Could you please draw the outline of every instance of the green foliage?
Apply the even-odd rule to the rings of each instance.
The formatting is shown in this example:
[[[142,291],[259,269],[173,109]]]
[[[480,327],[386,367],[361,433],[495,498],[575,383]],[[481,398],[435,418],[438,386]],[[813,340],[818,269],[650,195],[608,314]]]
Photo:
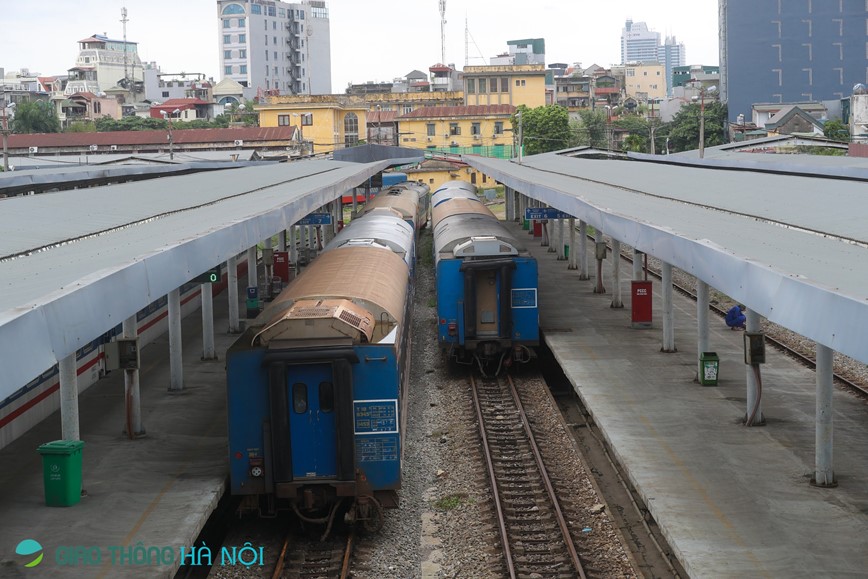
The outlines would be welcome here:
[[[166,129],[168,125],[166,119],[146,118],[135,116],[126,116],[118,120],[108,116],[104,116],[96,120],[95,124],[97,132],[133,131]]]
[[[849,152],[845,149],[840,149],[828,147],[808,146],[803,145],[795,147],[796,152],[802,154],[806,154],[822,156],[847,156]]]
[[[459,507],[468,501],[468,496],[462,492],[458,494],[453,494],[445,496],[435,501],[434,505],[437,509],[448,511]]]
[[[623,140],[624,150],[632,152],[646,152],[648,147],[648,139],[644,136],[636,133],[632,133]]]
[[[91,121],[79,121],[71,124],[67,126],[63,133],[77,133],[96,132],[96,127],[95,122]]]
[[[578,127],[578,135],[577,144],[603,149],[608,148],[607,121],[607,116],[605,110],[593,110],[587,109],[579,111],[581,122]]]
[[[699,143],[701,104],[693,103],[685,106],[678,112],[668,126],[668,135],[670,139],[670,151],[675,152],[698,149]],[[705,126],[704,134],[705,148],[719,145],[726,143],[725,128],[727,124],[727,106],[717,101],[706,101],[704,110]]]
[[[849,142],[850,138],[850,134],[848,126],[841,121],[836,119],[832,119],[827,121],[824,125],[824,136],[835,141],[845,142]]]
[[[61,132],[61,124],[56,112],[52,104],[46,101],[33,101],[29,102],[22,102],[17,105],[15,116],[11,126],[12,131],[17,134],[32,133],[57,133]]]
[[[569,114],[566,108],[558,105],[547,105],[531,109],[524,105],[520,105],[512,119],[512,124],[515,135],[519,135],[518,113],[521,112],[521,131],[525,154],[531,155],[568,148],[572,142],[570,130]]]

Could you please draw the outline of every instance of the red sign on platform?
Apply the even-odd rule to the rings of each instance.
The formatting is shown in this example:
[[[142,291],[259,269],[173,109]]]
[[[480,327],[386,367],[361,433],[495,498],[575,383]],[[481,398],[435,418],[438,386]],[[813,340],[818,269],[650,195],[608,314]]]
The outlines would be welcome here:
[[[633,280],[631,283],[632,305],[632,328],[650,328],[652,324],[653,301],[652,296],[652,282],[644,280]]]

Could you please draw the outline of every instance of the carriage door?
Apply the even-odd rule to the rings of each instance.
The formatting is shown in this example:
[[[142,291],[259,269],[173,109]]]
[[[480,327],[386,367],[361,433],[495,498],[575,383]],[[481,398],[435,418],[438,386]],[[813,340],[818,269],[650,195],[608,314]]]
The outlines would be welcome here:
[[[335,394],[331,364],[314,364],[316,365],[290,366],[287,375],[291,451],[293,479],[335,477],[337,472],[336,457],[337,453],[336,444]]]
[[[493,269],[475,270],[476,312],[476,334],[478,338],[498,336],[498,322],[497,315],[499,310],[498,301],[498,269]]]

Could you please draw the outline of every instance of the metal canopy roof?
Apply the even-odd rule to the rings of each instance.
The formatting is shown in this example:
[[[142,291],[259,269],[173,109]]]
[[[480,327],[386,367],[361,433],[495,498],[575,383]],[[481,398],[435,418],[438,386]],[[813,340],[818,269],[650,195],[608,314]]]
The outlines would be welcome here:
[[[0,268],[0,401],[37,375],[152,302],[196,276],[292,224],[388,166],[388,161],[364,164],[317,160],[164,178],[110,186],[12,198],[0,199]]]
[[[624,161],[577,159],[550,154],[527,157],[523,166],[510,161],[467,156],[466,162],[506,185],[584,221],[623,242],[688,272],[776,323],[863,362],[868,362],[868,194],[864,182],[825,178],[721,170]]]

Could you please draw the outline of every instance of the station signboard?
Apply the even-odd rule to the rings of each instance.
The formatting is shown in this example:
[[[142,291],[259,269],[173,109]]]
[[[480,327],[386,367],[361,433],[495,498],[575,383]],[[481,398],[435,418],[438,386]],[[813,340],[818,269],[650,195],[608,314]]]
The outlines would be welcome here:
[[[332,222],[332,216],[328,213],[311,213],[300,220],[295,224],[300,226],[315,225],[330,225]]]
[[[555,208],[527,207],[525,218],[529,220],[566,219],[574,218],[574,217]]]

